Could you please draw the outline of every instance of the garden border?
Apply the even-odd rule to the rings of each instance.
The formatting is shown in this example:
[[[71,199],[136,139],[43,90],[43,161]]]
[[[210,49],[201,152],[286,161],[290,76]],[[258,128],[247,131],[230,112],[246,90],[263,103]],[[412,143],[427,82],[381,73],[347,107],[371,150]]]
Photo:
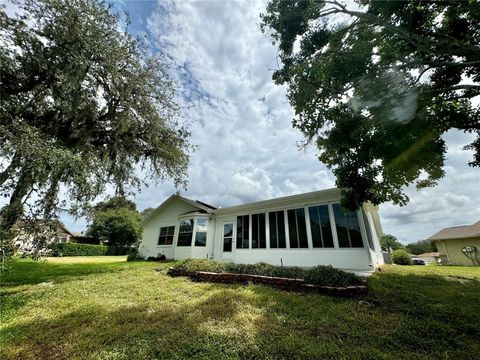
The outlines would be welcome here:
[[[344,297],[352,297],[368,293],[368,287],[364,285],[348,286],[343,287],[325,286],[321,286],[305,283],[305,279],[297,279],[256,275],[232,273],[220,272],[222,273],[199,271],[187,271],[171,267],[167,270],[167,275],[174,277],[184,276],[188,277],[193,281],[221,283],[239,283],[246,284],[250,283],[270,285],[278,289],[283,290],[311,292],[318,293],[325,295]]]

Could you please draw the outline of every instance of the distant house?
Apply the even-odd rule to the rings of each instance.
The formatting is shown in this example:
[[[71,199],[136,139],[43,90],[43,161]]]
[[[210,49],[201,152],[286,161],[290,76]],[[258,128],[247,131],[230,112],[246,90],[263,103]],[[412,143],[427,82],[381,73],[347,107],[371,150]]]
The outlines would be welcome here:
[[[426,263],[432,263],[438,261],[436,260],[440,258],[440,253],[438,252],[428,252],[430,253],[425,253],[417,255],[414,255],[414,257],[424,261]]]
[[[429,240],[434,241],[439,252],[442,263],[454,265],[480,265],[480,221],[478,221],[471,225],[457,226],[443,229],[430,237]]]
[[[146,217],[142,223],[143,237],[139,249],[139,254],[144,257],[157,256],[162,254],[171,259],[194,258],[206,258],[243,263],[253,263],[264,262],[276,265],[299,266],[331,265],[338,268],[355,271],[373,270],[377,266],[384,263],[379,238],[382,234],[377,208],[367,203],[356,212],[344,212],[340,205],[340,192],[337,188],[221,208],[217,208],[200,201],[189,199],[179,195],[172,195]]]
[[[30,220],[28,221],[20,220],[16,222],[13,228],[16,232],[16,235],[14,239],[14,243],[18,251],[22,253],[28,252],[33,249],[35,241],[35,237],[45,236],[47,245],[54,242],[70,242],[73,234],[68,230],[62,222],[58,221],[52,221],[51,223],[47,223],[43,220]]]

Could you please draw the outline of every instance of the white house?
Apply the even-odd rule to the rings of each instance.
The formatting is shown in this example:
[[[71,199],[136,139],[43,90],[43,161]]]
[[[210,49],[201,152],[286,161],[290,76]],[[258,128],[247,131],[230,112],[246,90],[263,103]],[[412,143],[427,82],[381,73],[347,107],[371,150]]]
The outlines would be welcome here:
[[[359,210],[352,213],[345,213],[339,205],[340,192],[337,188],[319,191],[256,202],[224,208],[218,208],[199,201],[188,199],[179,195],[172,195],[148,216],[143,222],[143,237],[139,249],[139,255],[145,257],[163,255],[172,259],[195,258],[208,258],[243,263],[267,262],[274,265],[299,266],[331,265],[337,268],[354,271],[372,270],[383,262],[379,238],[382,234],[377,208],[367,203]]]

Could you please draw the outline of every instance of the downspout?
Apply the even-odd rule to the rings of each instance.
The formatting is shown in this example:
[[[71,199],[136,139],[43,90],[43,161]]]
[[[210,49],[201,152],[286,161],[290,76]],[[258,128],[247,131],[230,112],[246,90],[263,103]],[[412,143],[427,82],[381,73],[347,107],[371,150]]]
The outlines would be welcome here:
[[[446,255],[448,261],[451,266],[451,262],[447,251],[443,240],[441,241]]]

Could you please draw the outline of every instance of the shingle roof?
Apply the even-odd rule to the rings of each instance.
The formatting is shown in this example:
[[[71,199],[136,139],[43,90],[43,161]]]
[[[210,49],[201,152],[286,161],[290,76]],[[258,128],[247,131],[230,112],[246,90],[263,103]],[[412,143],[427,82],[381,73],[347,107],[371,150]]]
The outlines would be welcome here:
[[[459,226],[446,228],[436,233],[429,238],[431,240],[435,240],[458,239],[480,237],[480,221],[470,225]]]

